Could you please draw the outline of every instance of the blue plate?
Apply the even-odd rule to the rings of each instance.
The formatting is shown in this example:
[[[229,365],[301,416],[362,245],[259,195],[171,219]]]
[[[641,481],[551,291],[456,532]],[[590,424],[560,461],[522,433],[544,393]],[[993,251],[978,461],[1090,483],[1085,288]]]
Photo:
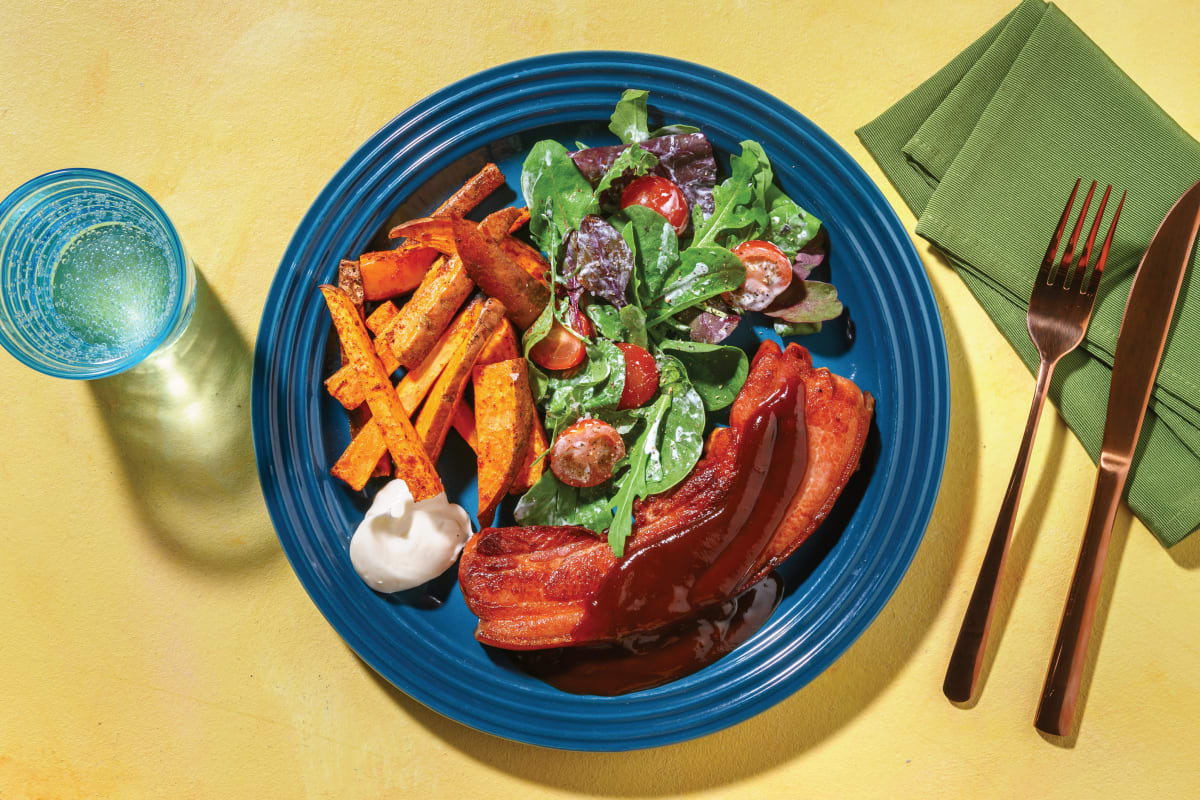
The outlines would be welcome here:
[[[551,55],[500,66],[454,84],[411,107],[370,138],[333,177],[300,224],[275,277],[265,306],[257,343],[253,390],[254,436],[262,489],[281,542],[299,578],[328,621],[363,660],[411,697],[464,724],[515,740],[558,748],[609,751],[643,748],[686,740],[735,724],[788,697],[828,667],[869,625],[902,579],[927,526],[941,477],[948,435],[949,393],[947,359],[938,312],[923,267],[902,225],[876,187],[844,150],[802,115],[751,85],[700,65],[636,53],[588,52]],[[476,620],[466,608],[450,573],[433,587],[447,602],[431,607],[418,591],[387,597],[372,593],[355,574],[347,555],[348,541],[370,500],[331,478],[328,470],[349,440],[345,413],[323,390],[322,381],[336,366],[337,350],[317,284],[334,281],[338,260],[385,244],[389,223],[427,213],[487,159],[499,163],[510,181],[493,205],[519,202],[519,166],[533,141],[552,136],[564,142],[612,143],[605,124],[624,88],[649,89],[652,120],[696,124],[711,138],[723,170],[740,140],[753,138],[764,145],[783,190],[826,222],[832,243],[831,272],[858,331],[852,342],[844,320],[803,341],[818,362],[851,379],[877,397],[876,423],[860,468],[827,522],[781,570],[789,590],[771,621],[742,648],[696,674],[664,686],[616,698],[568,695],[516,670],[501,651],[485,650],[472,636]],[[474,510],[474,459],[453,435],[439,466],[451,498]]]

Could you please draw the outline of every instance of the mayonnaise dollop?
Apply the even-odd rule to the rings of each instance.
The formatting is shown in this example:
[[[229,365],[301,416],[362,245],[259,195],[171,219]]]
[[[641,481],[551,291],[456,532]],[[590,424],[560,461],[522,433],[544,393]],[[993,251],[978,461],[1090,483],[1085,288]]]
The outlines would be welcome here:
[[[452,566],[471,533],[469,517],[463,508],[448,501],[444,492],[419,502],[414,500],[405,482],[396,478],[379,491],[351,540],[349,552],[353,567],[366,584],[378,592],[389,593],[413,588],[434,579]]]

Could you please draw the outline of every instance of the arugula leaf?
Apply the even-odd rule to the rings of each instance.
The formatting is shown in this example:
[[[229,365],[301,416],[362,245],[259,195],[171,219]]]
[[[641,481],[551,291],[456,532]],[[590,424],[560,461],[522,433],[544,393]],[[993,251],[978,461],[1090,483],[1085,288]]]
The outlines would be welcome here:
[[[619,488],[612,502],[613,514],[608,531],[608,542],[615,555],[623,557],[626,541],[632,533],[632,511],[634,500],[648,496],[646,481],[647,470],[652,451],[657,449],[659,430],[671,404],[672,398],[670,393],[663,393],[653,404],[645,409],[646,427],[632,448],[627,448],[630,469],[618,480]]]
[[[629,221],[623,232],[624,239],[635,255],[635,297],[644,308],[661,295],[667,275],[675,268],[679,258],[678,238],[672,226],[662,215],[644,206],[635,205],[624,209],[623,213]]]
[[[604,197],[615,184],[630,176],[639,176],[647,174],[657,165],[659,160],[657,156],[634,143],[619,154],[595,188],[594,195],[597,206],[606,205],[616,205],[615,201],[620,195],[614,190],[615,197],[611,198]]]
[[[734,290],[745,281],[745,268],[740,259],[729,250],[715,246],[693,246],[680,253],[680,263],[665,280],[662,295],[647,309],[648,325],[652,326],[684,310],[725,292]]]
[[[622,94],[610,119],[609,130],[625,144],[643,141],[649,137],[647,118],[647,105],[648,91],[642,90],[627,89]]]
[[[671,398],[669,407],[661,423],[658,440],[648,453],[645,477],[646,486],[639,496],[643,497],[668,490],[687,477],[700,457],[704,446],[705,405],[698,391],[688,380],[688,375],[680,361],[671,356],[663,354],[657,359],[660,372],[660,390]]]
[[[646,318],[644,313],[638,306],[628,305],[620,309],[619,317],[628,333],[628,338],[624,340],[644,349],[648,347],[648,340],[646,328]]]
[[[763,238],[777,245],[789,258],[794,260],[801,249],[816,236],[821,227],[821,221],[801,208],[778,188],[772,185],[766,193],[768,212],[768,222]]]
[[[732,403],[747,378],[750,364],[745,351],[738,347],[700,342],[667,339],[658,345],[662,352],[676,357],[686,371],[687,377],[702,401],[706,410],[713,411],[727,407]]]
[[[592,210],[594,199],[591,186],[577,168],[563,145],[554,140],[541,140],[533,146],[523,165],[521,181],[523,194],[530,210],[529,230],[534,239],[545,253],[554,254],[569,230],[577,228],[582,218]]]
[[[742,154],[731,156],[731,175],[713,190],[714,210],[707,218],[693,208],[693,224],[695,228],[693,247],[716,244],[726,246],[757,237],[767,227],[766,193],[773,180],[773,173],[762,147],[753,141],[742,141]]]

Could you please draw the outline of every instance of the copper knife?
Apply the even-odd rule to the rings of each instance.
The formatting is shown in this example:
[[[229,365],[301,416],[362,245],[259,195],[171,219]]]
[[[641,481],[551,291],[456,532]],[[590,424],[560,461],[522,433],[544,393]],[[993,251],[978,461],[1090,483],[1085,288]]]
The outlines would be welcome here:
[[[1173,313],[1200,224],[1200,182],[1195,183],[1170,209],[1151,241],[1132,283],[1115,349],[1112,376],[1096,484],[1078,562],[1073,577],[1035,720],[1035,728],[1053,735],[1067,735],[1071,730],[1115,513],[1123,491],[1167,337]]]

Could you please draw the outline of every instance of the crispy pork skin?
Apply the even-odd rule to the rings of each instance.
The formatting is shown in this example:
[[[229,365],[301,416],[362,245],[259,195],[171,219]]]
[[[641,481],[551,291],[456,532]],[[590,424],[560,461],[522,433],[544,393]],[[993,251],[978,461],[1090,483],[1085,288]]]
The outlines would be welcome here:
[[[749,375],[731,410],[730,427],[714,430],[702,459],[679,486],[636,504],[633,531],[623,558],[615,557],[605,540],[584,527],[534,526],[483,529],[468,542],[459,564],[459,582],[469,608],[480,618],[475,637],[483,643],[509,649],[527,650],[615,640],[636,632],[657,628],[738,594],[783,561],[821,524],[858,465],[873,413],[873,398],[845,379],[813,367],[807,350],[793,343],[783,351],[766,341],[754,357]]]

